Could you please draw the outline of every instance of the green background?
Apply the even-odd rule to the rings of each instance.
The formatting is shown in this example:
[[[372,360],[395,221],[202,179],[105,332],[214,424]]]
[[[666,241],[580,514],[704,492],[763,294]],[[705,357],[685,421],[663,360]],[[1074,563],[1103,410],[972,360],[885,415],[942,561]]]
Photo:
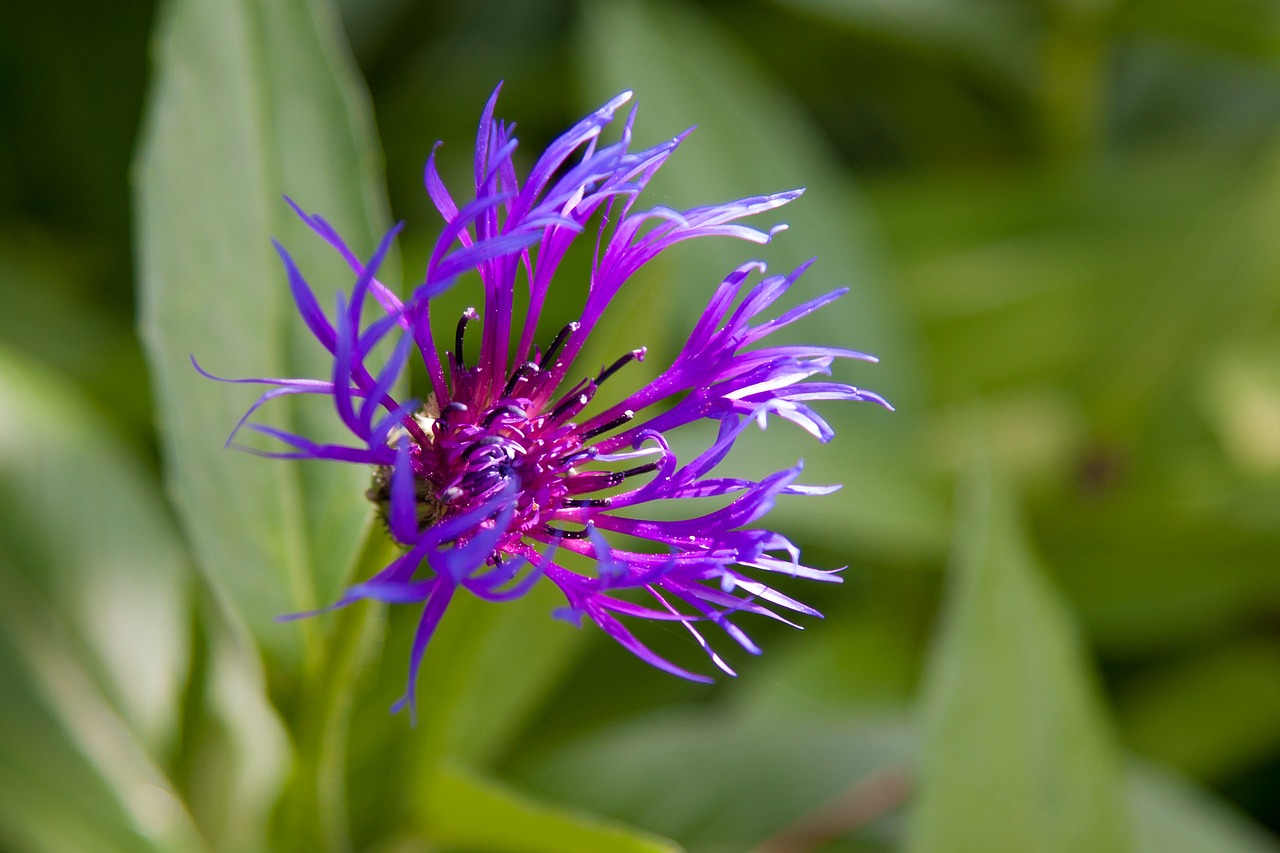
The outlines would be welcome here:
[[[1246,0],[969,0],[554,3],[254,0],[146,2],[4,3],[0,28],[0,848],[19,850],[665,850],[1268,851],[1280,829],[1280,5]],[[801,338],[875,352],[881,365],[838,365],[835,378],[882,392],[898,409],[825,405],[838,439],[822,446],[782,421],[746,435],[725,469],[757,474],[806,459],[806,483],[844,482],[835,496],[782,501],[769,522],[804,546],[809,565],[847,566],[844,585],[785,588],[827,614],[803,628],[747,625],[766,653],[754,659],[718,643],[742,676],[704,688],[652,670],[599,636],[548,618],[556,597],[544,588],[511,605],[456,601],[424,661],[417,728],[386,710],[400,692],[415,613],[366,607],[283,626],[273,616],[322,604],[387,555],[367,530],[362,472],[259,460],[221,447],[252,392],[196,378],[186,356],[223,375],[324,374],[323,360],[295,317],[268,238],[284,240],[324,295],[351,286],[348,275],[278,200],[283,193],[332,220],[365,256],[393,219],[407,222],[390,280],[413,283],[438,229],[420,174],[436,139],[446,182],[464,187],[479,109],[501,79],[500,115],[518,123],[521,163],[607,96],[635,89],[639,145],[699,125],[652,185],[647,203],[685,207],[806,185],[808,193],[768,221],[791,224],[768,248],[725,241],[673,249],[623,293],[587,357],[603,361],[645,343],[651,368],[675,352],[721,275],[751,256],[779,271],[817,255],[796,299],[848,285],[853,293],[801,326]],[[683,664],[708,669],[682,631],[651,626],[642,636]],[[315,435],[333,427],[324,411],[286,407],[282,416]],[[566,274],[549,313],[568,320],[582,287]],[[452,292],[439,316],[454,316],[477,295]]]

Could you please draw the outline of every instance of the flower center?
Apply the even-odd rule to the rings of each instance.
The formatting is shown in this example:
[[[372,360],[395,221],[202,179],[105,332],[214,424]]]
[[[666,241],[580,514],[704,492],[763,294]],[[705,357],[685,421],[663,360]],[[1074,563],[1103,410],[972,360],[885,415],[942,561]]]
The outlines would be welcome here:
[[[595,455],[583,446],[582,437],[572,422],[558,423],[555,413],[530,413],[521,405],[508,399],[478,413],[459,402],[449,404],[435,416],[431,404],[414,416],[430,441],[423,443],[411,439],[410,453],[419,530],[439,522],[448,514],[461,514],[484,504],[514,483],[518,497],[510,532],[517,537],[551,519],[569,496],[574,464]],[[391,467],[382,465],[375,470],[371,486],[366,494],[385,519],[389,513],[391,496]]]
[[[628,352],[591,380],[584,380],[557,399],[549,370],[566,339],[579,329],[576,322],[562,329],[540,359],[516,366],[495,402],[471,406],[466,400],[488,395],[478,389],[477,368],[466,368],[462,356],[463,333],[474,312],[469,309],[458,323],[455,352],[450,355],[459,398],[440,408],[433,396],[395,440],[409,439],[417,525],[419,532],[449,516],[465,513],[489,503],[506,488],[515,486],[516,501],[508,542],[534,532],[536,538],[582,538],[587,534],[584,526],[592,511],[609,507],[610,497],[578,497],[617,486],[627,478],[654,470],[656,465],[645,465],[622,472],[578,470],[598,455],[587,442],[630,421],[634,414],[629,411],[601,426],[585,431],[573,420],[591,400],[598,386],[625,364],[644,357],[644,349]],[[392,467],[379,466],[366,493],[385,522],[390,514]],[[557,520],[571,523],[569,528],[549,523]]]

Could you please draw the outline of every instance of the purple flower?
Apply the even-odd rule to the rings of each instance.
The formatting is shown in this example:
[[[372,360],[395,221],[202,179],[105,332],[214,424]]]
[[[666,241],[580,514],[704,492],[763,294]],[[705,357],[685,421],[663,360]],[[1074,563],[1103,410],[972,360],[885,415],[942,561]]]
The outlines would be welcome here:
[[[543,578],[559,587],[568,604],[556,614],[579,623],[584,615],[642,660],[685,679],[709,681],[662,658],[637,640],[618,617],[680,622],[722,671],[734,673],[704,638],[699,623],[714,623],[751,654],[760,650],[732,620],[739,613],[759,614],[791,624],[778,610],[820,615],[759,579],[772,574],[838,583],[836,572],[806,567],[788,538],[755,525],[781,495],[816,495],[839,488],[797,485],[800,463],[757,481],[713,474],[740,434],[753,421],[764,427],[770,414],[791,421],[825,443],[834,432],[809,405],[813,400],[885,400],[850,385],[818,380],[837,358],[875,360],[854,350],[805,345],[755,345],[775,331],[817,310],[845,293],[837,290],[763,321],[756,319],[788,290],[807,267],[768,277],[761,262],[744,264],[719,283],[674,363],[614,406],[591,406],[601,384],[625,382],[627,364],[645,359],[644,348],[625,353],[598,372],[584,372],[578,355],[613,299],[635,272],[671,245],[695,237],[722,235],[764,244],[785,225],[763,232],[736,222],[788,203],[800,190],[686,210],[634,208],[639,195],[685,134],[642,151],[629,151],[633,110],[616,144],[601,145],[600,135],[630,94],[611,100],[551,144],[521,185],[512,158],[517,143],[508,124],[494,120],[495,90],[480,121],[475,157],[474,198],[460,205],[440,181],[433,152],[425,171],[426,190],[445,221],[421,285],[403,302],[374,277],[400,226],[393,228],[367,262],[358,257],[326,221],[289,202],[310,228],[340,252],[357,276],[349,298],[339,294],[334,312],[326,315],[287,252],[277,244],[300,314],[334,362],[328,379],[247,379],[270,386],[236,427],[264,433],[285,446],[271,457],[333,460],[373,466],[368,496],[403,552],[375,576],[348,589],[335,607],[361,599],[425,604],[411,654],[409,689],[396,708],[412,704],[419,661],[451,598],[461,589],[492,602],[517,598]],[[249,420],[269,400],[295,394],[326,395],[355,439],[348,445],[323,444]],[[589,231],[596,247],[581,314],[564,328],[547,330],[539,321],[558,266],[575,238]],[[464,312],[444,350],[437,345],[431,300],[474,270],[479,276],[484,308]],[[715,441],[693,459],[679,460],[666,439],[671,430],[704,418],[719,422]],[[400,399],[394,391],[415,351],[431,382],[423,401]],[[711,512],[645,514],[644,507],[694,498],[719,499]],[[479,357],[466,358],[465,333],[479,320]],[[372,352],[385,341],[391,354],[380,364]],[[517,292],[528,307],[516,312]]]

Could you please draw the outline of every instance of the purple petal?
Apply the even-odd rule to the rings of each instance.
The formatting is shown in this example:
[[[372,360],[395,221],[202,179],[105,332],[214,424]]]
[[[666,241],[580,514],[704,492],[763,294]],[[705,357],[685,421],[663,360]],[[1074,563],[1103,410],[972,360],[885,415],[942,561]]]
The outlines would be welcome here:
[[[416,682],[422,659],[428,644],[453,595],[455,588],[446,578],[435,578],[416,632],[410,656],[408,686],[405,695],[392,706],[392,712],[396,713],[407,706],[410,711],[411,722],[416,725]]]

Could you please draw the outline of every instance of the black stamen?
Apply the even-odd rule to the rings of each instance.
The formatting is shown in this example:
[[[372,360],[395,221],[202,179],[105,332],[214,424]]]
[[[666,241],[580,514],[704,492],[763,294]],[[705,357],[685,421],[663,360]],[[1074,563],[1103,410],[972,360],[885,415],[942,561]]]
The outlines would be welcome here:
[[[652,462],[620,472],[616,475],[623,479],[657,470],[660,464],[656,462]]]
[[[610,431],[628,422],[634,418],[635,414],[632,410],[626,410],[623,414],[603,424],[583,433],[581,437],[584,441]]]
[[[463,356],[463,350],[465,331],[470,320],[476,319],[478,315],[474,307],[468,307],[463,313],[456,328],[455,341],[455,362],[460,370],[464,365]]]
[[[579,393],[562,403],[551,412],[550,421],[553,423],[561,419],[569,410],[575,406],[584,406],[591,400],[591,393]]]
[[[589,534],[589,528],[584,528],[580,530],[567,530],[554,528],[549,525],[544,525],[544,531],[552,536],[564,539],[579,540],[588,538]]]
[[[525,411],[519,407],[512,405],[505,405],[494,409],[485,416],[482,422],[484,427],[489,427],[500,417],[504,415],[513,415],[519,418],[527,418]]]
[[[515,370],[504,389],[501,396],[505,398],[510,396],[519,382],[526,377],[537,374],[540,370],[539,366],[533,362],[527,362]]]
[[[462,459],[468,459],[483,448],[504,443],[504,439],[494,436],[487,436],[470,445],[462,452]]]
[[[643,358],[647,351],[644,347],[625,354],[608,367],[602,370],[595,380],[597,385],[603,384],[603,382],[632,360]]]
[[[447,424],[450,416],[454,414],[459,414],[468,411],[468,407],[464,404],[460,402],[451,402],[442,409],[437,420],[443,424]]]
[[[597,455],[598,451],[593,447],[588,447],[563,457],[556,461],[557,467],[570,467],[575,464],[592,459]]]
[[[580,324],[576,321],[568,324],[559,332],[545,353],[544,353],[539,362],[539,367],[545,370],[551,365],[556,355],[567,339],[569,335],[575,332],[580,328]]]
[[[611,505],[611,498],[593,498],[591,499],[566,499],[561,502],[562,507],[569,508],[608,507]]]

